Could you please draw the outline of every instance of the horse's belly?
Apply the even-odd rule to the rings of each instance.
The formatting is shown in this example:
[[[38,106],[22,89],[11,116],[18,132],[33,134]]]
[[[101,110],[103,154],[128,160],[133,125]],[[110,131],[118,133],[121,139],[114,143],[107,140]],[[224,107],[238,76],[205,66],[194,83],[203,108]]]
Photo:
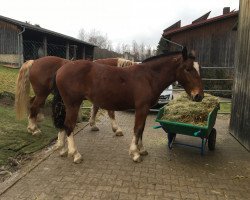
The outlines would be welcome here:
[[[104,96],[101,98],[97,98],[89,99],[91,102],[100,107],[107,110],[125,110],[134,108],[134,102],[125,97],[123,98],[111,98],[111,97],[107,95],[108,96]]]

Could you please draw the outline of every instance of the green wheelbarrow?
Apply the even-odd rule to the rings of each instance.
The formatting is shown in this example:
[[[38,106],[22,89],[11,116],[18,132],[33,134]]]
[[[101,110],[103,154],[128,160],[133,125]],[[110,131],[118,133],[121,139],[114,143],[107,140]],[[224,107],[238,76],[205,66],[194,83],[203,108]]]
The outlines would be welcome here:
[[[199,148],[201,152],[201,156],[202,154],[203,156],[205,149],[207,143],[208,145],[209,150],[213,151],[215,149],[216,137],[216,130],[214,127],[216,120],[217,114],[219,109],[219,105],[218,105],[209,113],[207,122],[206,126],[199,126],[190,124],[171,121],[163,120],[161,119],[164,113],[164,107],[159,110],[156,120],[156,121],[161,125],[152,127],[155,129],[162,128],[168,135],[168,148],[171,149],[173,144],[182,145],[192,147]],[[175,142],[176,134],[180,134],[192,136],[201,138],[201,145],[199,146]]]

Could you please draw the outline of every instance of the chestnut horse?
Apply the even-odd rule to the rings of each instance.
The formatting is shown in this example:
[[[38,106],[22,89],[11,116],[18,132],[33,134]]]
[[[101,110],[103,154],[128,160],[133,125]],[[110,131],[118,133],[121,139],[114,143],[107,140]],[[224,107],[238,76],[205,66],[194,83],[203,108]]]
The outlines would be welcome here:
[[[43,117],[39,112],[40,108],[44,105],[46,99],[51,92],[52,84],[52,79],[59,68],[64,64],[71,61],[65,59],[53,56],[47,56],[34,60],[30,60],[24,63],[19,72],[19,73],[16,85],[15,106],[17,119],[23,119],[28,112],[28,106],[29,108],[28,126],[27,128],[33,135],[38,134],[42,131],[38,128],[38,123]],[[111,58],[109,59],[103,59],[97,60],[94,62],[103,63],[114,66],[129,65],[133,62],[118,58]],[[111,120],[112,126],[113,131],[118,135],[123,135],[121,129],[118,125],[115,120],[115,115],[114,111],[108,111],[109,116]],[[95,124],[95,120],[98,109],[98,106],[93,105],[91,118],[90,119],[91,130],[99,130]],[[30,100],[29,94],[30,84],[31,83],[35,96]],[[29,103],[31,104],[29,107]]]
[[[183,48],[182,52],[177,52],[166,55],[159,55],[145,60],[143,63],[123,68],[119,68],[105,65],[94,62],[84,61],[75,61],[65,64],[57,71],[54,83],[54,95],[53,110],[54,122],[57,128],[61,128],[61,148],[68,152],[68,156],[72,156],[75,163],[81,162],[82,156],[78,151],[72,134],[75,126],[79,109],[82,102],[85,98],[89,100],[99,107],[109,110],[120,110],[135,109],[135,116],[134,133],[129,152],[134,162],[141,162],[141,155],[147,155],[147,151],[143,147],[142,139],[146,118],[149,112],[150,107],[154,105],[162,91],[175,81],[180,83],[191,98],[195,101],[201,101],[204,95],[201,78],[194,66],[194,55],[187,56],[187,49]],[[68,150],[65,146],[65,138],[67,134]]]

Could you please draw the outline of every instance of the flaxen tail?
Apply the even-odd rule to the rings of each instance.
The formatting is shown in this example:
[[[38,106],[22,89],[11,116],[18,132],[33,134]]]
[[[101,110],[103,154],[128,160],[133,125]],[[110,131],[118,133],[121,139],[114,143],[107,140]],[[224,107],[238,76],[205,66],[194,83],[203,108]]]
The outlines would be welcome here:
[[[15,104],[16,118],[20,120],[27,116],[29,103],[30,84],[29,75],[29,71],[34,61],[35,60],[29,60],[24,63],[21,68],[18,75],[16,85],[15,100]]]

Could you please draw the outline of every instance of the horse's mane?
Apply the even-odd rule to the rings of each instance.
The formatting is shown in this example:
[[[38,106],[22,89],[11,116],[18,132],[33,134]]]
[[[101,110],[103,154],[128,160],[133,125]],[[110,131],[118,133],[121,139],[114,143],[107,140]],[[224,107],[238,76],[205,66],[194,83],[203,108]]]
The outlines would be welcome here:
[[[168,52],[157,55],[146,59],[141,62],[143,63],[148,62],[156,59],[159,58],[172,55],[179,54],[183,52],[181,51],[175,51],[173,52]]]
[[[118,58],[117,65],[119,67],[132,66],[130,65],[136,64],[132,61],[121,58]]]

